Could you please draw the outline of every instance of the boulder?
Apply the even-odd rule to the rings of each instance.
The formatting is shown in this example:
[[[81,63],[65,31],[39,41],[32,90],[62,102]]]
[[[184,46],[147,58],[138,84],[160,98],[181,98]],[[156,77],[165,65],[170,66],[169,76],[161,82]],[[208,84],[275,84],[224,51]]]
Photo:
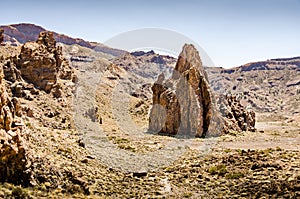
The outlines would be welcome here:
[[[212,94],[209,85],[206,73],[205,72],[198,52],[194,46],[190,44],[185,44],[181,53],[180,54],[171,78],[166,80],[165,79],[164,75],[160,75],[152,87],[153,97],[153,106],[150,112],[149,131],[170,135],[181,135],[195,137],[205,137],[211,126],[210,126],[214,117],[214,106]]]

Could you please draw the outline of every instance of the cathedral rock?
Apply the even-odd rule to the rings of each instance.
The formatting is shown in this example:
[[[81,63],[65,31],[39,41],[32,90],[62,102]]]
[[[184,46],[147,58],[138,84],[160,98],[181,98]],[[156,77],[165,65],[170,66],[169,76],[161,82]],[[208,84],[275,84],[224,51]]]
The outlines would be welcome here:
[[[171,78],[166,79],[162,73],[152,87],[153,97],[153,106],[150,113],[149,131],[169,135],[180,135],[196,137],[205,137],[211,125],[214,114],[214,106],[212,96],[207,77],[205,72],[198,52],[194,46],[190,44],[185,44],[181,53],[180,54]]]

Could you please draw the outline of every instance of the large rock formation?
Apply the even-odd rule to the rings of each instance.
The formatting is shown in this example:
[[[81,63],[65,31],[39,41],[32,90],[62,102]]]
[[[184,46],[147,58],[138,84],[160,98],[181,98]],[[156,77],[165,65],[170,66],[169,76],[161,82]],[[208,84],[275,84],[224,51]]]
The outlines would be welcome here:
[[[59,77],[63,79],[72,79],[73,75],[72,70],[67,61],[63,58],[62,53],[61,47],[57,46],[52,32],[41,32],[36,42],[28,42],[23,45],[19,57],[18,61],[17,66],[20,71],[23,78],[25,81],[32,83],[37,87],[49,93],[53,87],[57,87],[57,80]]]
[[[64,94],[62,90],[66,85],[74,76],[74,70],[69,65],[66,59],[63,58],[61,47],[57,47],[52,32],[42,32],[36,42],[28,42],[23,45],[20,52],[10,57],[4,58],[0,57],[0,182],[10,182],[25,185],[29,185],[31,177],[31,171],[30,164],[33,160],[28,148],[29,144],[25,137],[26,128],[22,121],[22,111],[26,112],[29,117],[33,116],[32,109],[27,106],[21,106],[18,97],[23,97],[27,100],[39,100],[40,89],[52,94],[56,97],[64,97],[69,94],[67,89]],[[69,81],[63,81],[64,78]]]
[[[198,52],[194,46],[185,44],[176,64],[175,69],[171,78],[167,80],[161,74],[152,87],[153,95],[153,106],[150,113],[149,131],[172,135],[182,134],[187,136],[204,137],[210,128],[210,126],[214,116],[214,107],[213,100],[206,74],[205,72]]]
[[[25,185],[29,182],[29,175],[25,172],[28,161],[26,154],[26,151],[24,146],[24,142],[21,135],[24,127],[20,122],[18,116],[21,116],[20,104],[18,98],[13,98],[11,99],[6,91],[3,75],[2,66],[0,68],[0,182],[6,181],[16,183],[21,183]]]

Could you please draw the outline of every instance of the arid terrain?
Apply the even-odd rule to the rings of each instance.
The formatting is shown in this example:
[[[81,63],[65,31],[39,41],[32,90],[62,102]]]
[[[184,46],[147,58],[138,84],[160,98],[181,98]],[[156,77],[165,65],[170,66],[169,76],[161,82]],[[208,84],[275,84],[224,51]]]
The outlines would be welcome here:
[[[192,46],[185,45],[179,58],[157,54],[153,51],[145,52],[140,51],[131,53],[92,42],[72,38],[58,33],[48,32],[41,27],[30,24],[0,26],[4,31],[4,41],[0,47],[0,164],[0,198],[300,198],[300,58],[273,59],[248,64],[230,69],[202,67],[201,56]],[[167,118],[159,125],[165,131],[149,132],[149,122],[157,117]],[[191,107],[188,118],[197,118],[181,125],[176,120],[183,112],[177,104],[181,104],[187,110]],[[188,105],[173,93],[179,93],[182,87],[192,90],[196,84],[197,91],[184,93],[184,99],[188,99]],[[190,137],[174,134],[170,130],[188,128]],[[155,110],[154,99],[160,106]],[[164,107],[165,112],[161,111],[160,107]]]

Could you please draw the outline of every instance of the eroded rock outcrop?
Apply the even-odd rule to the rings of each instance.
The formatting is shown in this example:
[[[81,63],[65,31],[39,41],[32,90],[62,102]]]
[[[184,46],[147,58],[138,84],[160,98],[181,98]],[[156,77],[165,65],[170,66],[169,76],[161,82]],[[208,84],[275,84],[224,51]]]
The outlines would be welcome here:
[[[219,97],[220,111],[222,115],[225,119],[224,127],[224,131],[225,133],[229,133],[231,129],[231,131],[235,131],[239,132],[244,131],[255,131],[255,113],[253,110],[245,108],[240,102],[237,97],[238,96],[232,95],[229,95],[225,96]]]
[[[194,46],[185,44],[176,64],[175,69],[171,78],[167,80],[161,74],[152,87],[153,95],[153,106],[150,113],[149,131],[172,135],[182,134],[188,136],[203,137],[207,134],[214,116],[214,105],[212,96],[206,75],[198,52]]]
[[[52,88],[57,88],[57,82],[58,78],[67,79],[73,79],[73,72],[67,61],[63,58],[62,53],[61,47],[57,46],[52,32],[41,32],[36,42],[28,42],[23,45],[19,57],[17,66],[21,73],[23,79],[30,83],[32,83],[39,88],[47,92],[51,92]]]
[[[18,98],[13,98],[11,99],[6,91],[3,75],[2,67],[1,65],[0,72],[0,182],[8,181],[9,182],[27,184],[29,180],[29,176],[26,172],[26,165],[28,161],[26,153],[26,149],[24,146],[24,142],[22,136],[23,127],[18,117],[21,116],[21,109],[20,104]]]
[[[205,72],[198,52],[193,45],[185,44],[180,55],[171,78],[166,80],[162,73],[152,87],[153,97],[153,106],[150,113],[149,131],[170,135],[176,135],[180,134],[195,137],[205,137],[207,134],[212,135],[218,135],[235,131],[239,132],[244,131],[255,131],[255,112],[250,109],[245,108],[236,97],[231,95],[225,96],[218,96],[218,100],[219,110],[217,111],[212,92],[209,85],[207,76]]]

